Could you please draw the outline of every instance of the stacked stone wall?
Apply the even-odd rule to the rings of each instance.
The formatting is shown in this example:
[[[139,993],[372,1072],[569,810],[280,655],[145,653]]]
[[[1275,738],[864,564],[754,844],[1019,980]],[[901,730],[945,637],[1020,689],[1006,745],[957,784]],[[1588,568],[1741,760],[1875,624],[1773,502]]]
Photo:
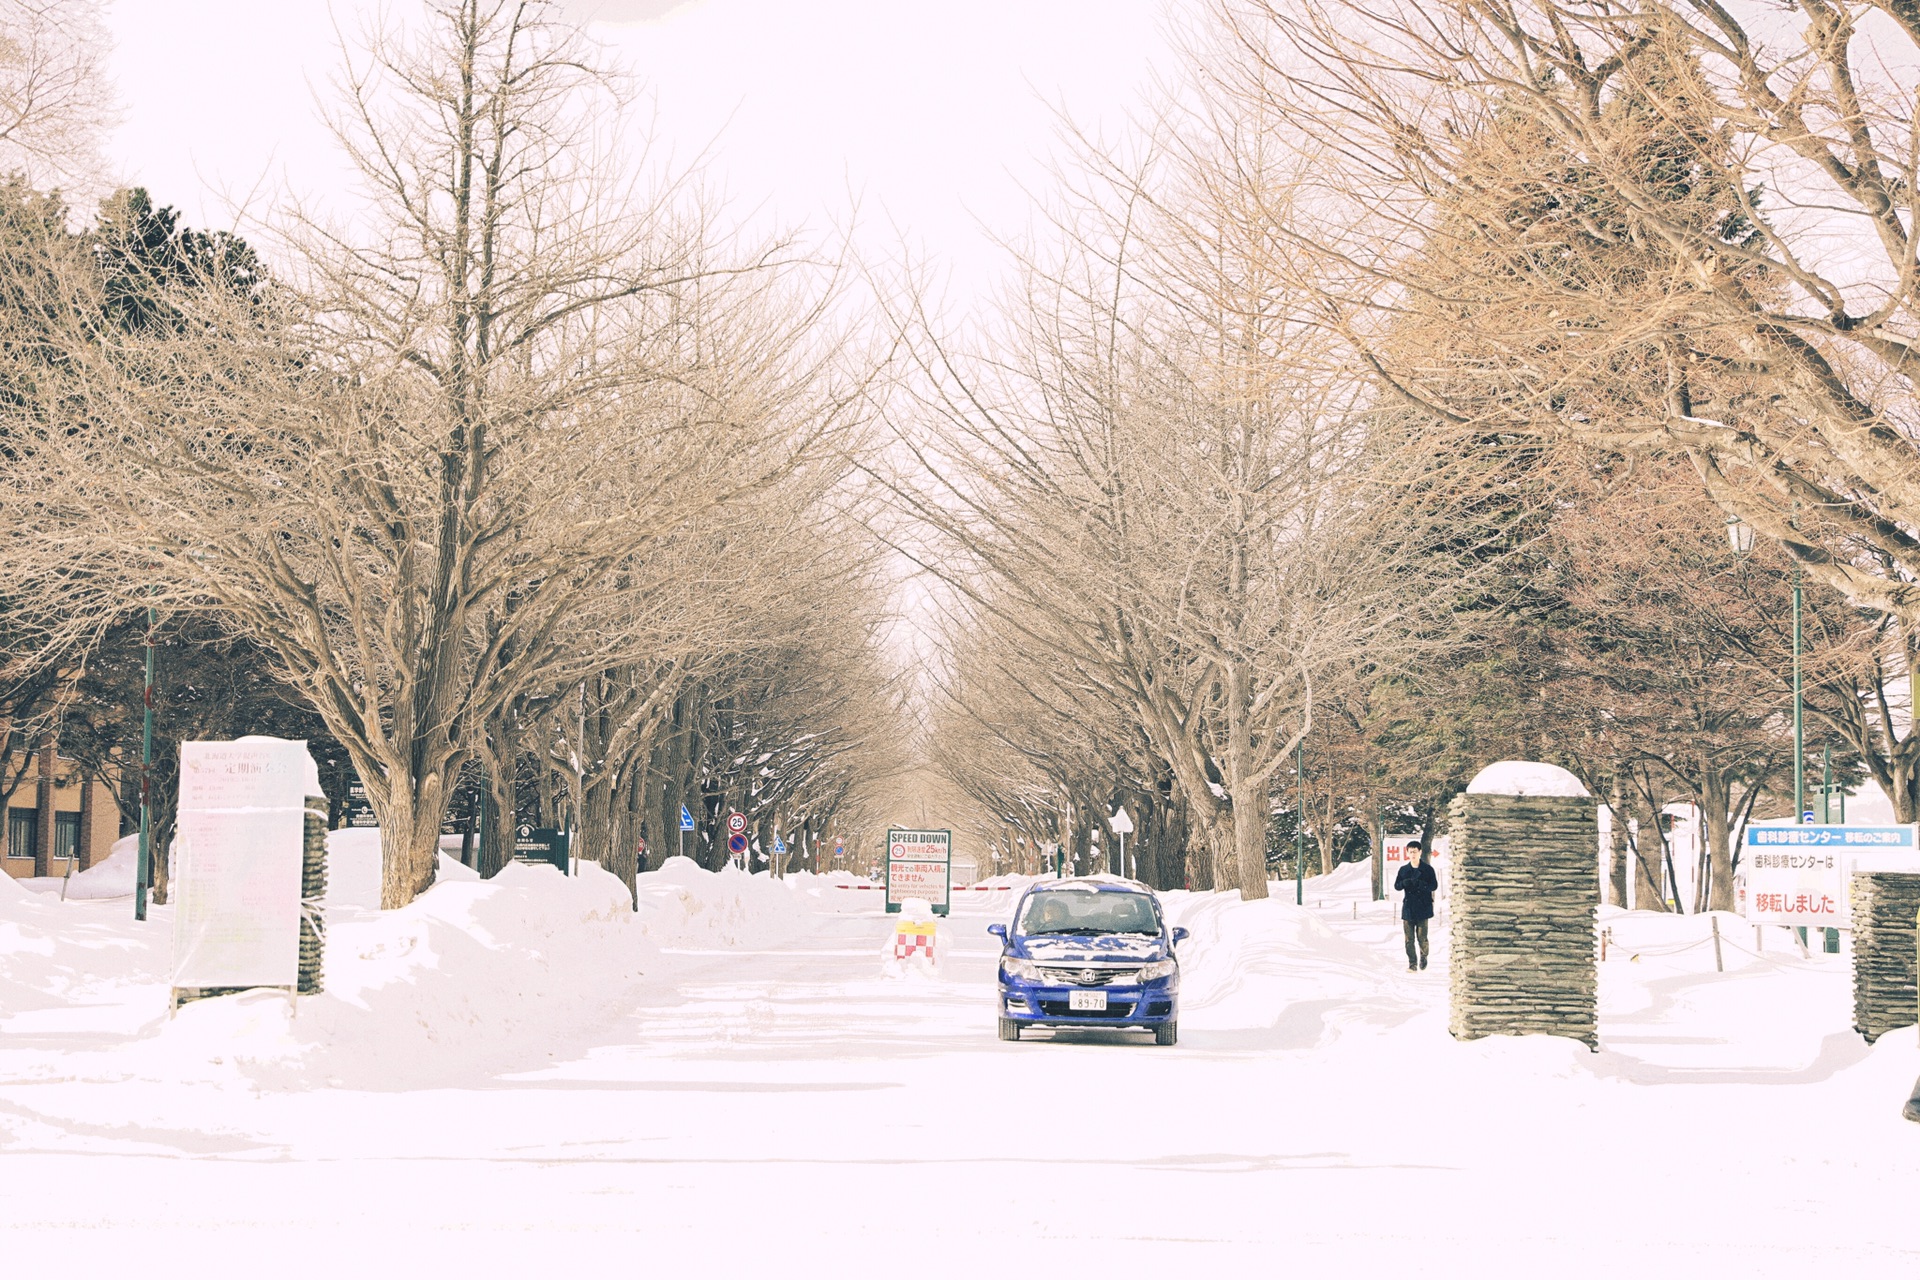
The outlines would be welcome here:
[[[1467,793],[1456,798],[1450,809],[1451,878],[1450,1031],[1459,1040],[1496,1035],[1542,1034],[1569,1037],[1597,1049],[1596,921],[1599,898],[1596,809],[1592,799]]]
[[[1920,912],[1920,873],[1856,873],[1850,882],[1853,938],[1854,1027],[1870,1043],[1893,1030],[1914,1027],[1920,1020],[1920,994],[1916,985],[1916,968],[1920,961],[1920,930],[1915,921]]]
[[[328,803],[323,797],[307,797],[303,836],[303,866],[299,944],[298,993],[302,995],[318,994],[323,990],[325,933],[324,903],[327,880],[327,831]]]

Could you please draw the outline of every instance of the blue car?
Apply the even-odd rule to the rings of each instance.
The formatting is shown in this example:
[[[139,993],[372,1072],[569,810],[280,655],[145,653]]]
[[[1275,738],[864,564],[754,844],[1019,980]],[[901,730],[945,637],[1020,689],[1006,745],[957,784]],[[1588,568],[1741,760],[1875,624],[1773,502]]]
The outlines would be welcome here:
[[[1173,948],[1188,935],[1184,928],[1168,929],[1160,902],[1149,888],[1136,882],[1104,877],[1045,881],[1032,886],[1018,899],[1011,927],[995,923],[987,930],[1004,942],[998,975],[999,1039],[1015,1042],[1025,1027],[1134,1028],[1151,1031],[1159,1046],[1177,1043],[1179,969]]]

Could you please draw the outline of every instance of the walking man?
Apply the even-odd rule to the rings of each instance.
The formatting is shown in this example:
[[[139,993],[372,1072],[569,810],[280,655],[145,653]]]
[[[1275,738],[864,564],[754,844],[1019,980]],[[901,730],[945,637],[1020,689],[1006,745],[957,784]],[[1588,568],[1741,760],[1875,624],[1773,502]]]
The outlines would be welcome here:
[[[1423,840],[1411,848],[1409,861],[1397,873],[1393,887],[1403,894],[1402,916],[1405,945],[1410,973],[1427,968],[1429,949],[1429,922],[1434,913],[1433,899],[1438,887],[1437,875],[1429,863],[1427,843]]]

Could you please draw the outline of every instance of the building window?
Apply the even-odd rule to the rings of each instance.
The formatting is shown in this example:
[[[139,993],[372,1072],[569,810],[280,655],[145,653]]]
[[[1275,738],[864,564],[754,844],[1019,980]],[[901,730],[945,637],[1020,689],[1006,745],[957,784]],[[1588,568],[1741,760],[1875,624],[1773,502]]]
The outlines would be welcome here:
[[[77,812],[60,812],[55,814],[53,858],[58,859],[72,859],[77,858],[79,848],[81,815]]]
[[[9,810],[8,819],[8,856],[19,858],[34,858],[38,843],[38,813],[37,809],[16,807]]]

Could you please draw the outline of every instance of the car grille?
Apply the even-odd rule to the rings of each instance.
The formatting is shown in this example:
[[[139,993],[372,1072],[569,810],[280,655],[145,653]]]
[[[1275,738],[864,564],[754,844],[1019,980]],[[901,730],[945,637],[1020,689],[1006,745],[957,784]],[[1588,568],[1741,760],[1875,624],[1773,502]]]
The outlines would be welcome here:
[[[1043,1000],[1038,1002],[1043,1018],[1106,1019],[1121,1020],[1132,1016],[1134,1006],[1131,1002],[1115,1003],[1110,1001],[1105,1010],[1072,1010],[1068,1001]]]
[[[1139,979],[1139,970],[1089,967],[1073,968],[1058,968],[1048,967],[1042,969],[1041,981],[1051,985],[1080,986],[1135,985]]]

